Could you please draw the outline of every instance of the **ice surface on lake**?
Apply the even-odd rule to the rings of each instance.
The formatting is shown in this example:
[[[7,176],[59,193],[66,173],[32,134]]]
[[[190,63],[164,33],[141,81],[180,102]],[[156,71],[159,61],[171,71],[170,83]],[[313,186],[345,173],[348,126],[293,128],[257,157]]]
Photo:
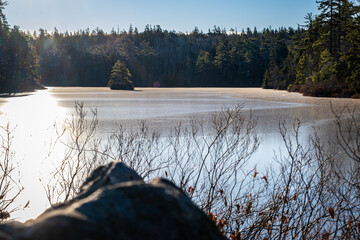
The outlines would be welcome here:
[[[23,221],[35,217],[45,209],[47,203],[43,187],[38,178],[49,173],[51,166],[45,159],[49,140],[53,133],[52,128],[55,121],[60,122],[66,117],[74,113],[74,101],[83,102],[86,108],[97,109],[99,124],[98,135],[104,136],[113,130],[116,124],[121,124],[129,129],[137,127],[136,120],[146,120],[150,128],[166,135],[181,120],[186,127],[191,118],[210,119],[212,114],[226,108],[233,108],[240,104],[248,115],[251,109],[258,122],[256,129],[262,141],[259,149],[252,159],[253,163],[270,163],[274,156],[273,151],[281,148],[282,141],[278,129],[279,121],[287,121],[289,127],[295,119],[299,119],[304,127],[301,132],[304,139],[313,132],[313,126],[318,130],[320,135],[327,138],[335,133],[332,123],[333,115],[330,109],[330,101],[336,109],[347,105],[352,106],[359,104],[360,100],[348,99],[336,99],[304,97],[297,93],[289,93],[285,91],[266,90],[257,88],[175,88],[171,89],[161,88],[138,88],[134,91],[112,91],[107,88],[67,88],[51,87],[46,90],[41,90],[35,93],[24,96],[0,99],[0,124],[8,122],[15,128],[14,147],[19,164],[25,190],[19,199],[20,211],[16,212],[13,216]],[[30,199],[30,207],[23,210],[22,207]]]

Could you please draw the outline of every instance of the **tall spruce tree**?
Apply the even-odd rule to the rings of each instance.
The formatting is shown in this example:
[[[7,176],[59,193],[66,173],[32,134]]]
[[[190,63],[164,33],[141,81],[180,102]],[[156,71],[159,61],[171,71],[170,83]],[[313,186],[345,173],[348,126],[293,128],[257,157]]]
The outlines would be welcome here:
[[[130,80],[132,76],[130,73],[129,69],[126,67],[124,63],[119,60],[117,60],[117,61],[114,65],[111,72],[111,77],[108,83],[108,86],[113,90],[133,90],[134,86],[131,80]]]
[[[9,33],[9,28],[4,12],[3,14],[4,7],[5,7],[7,3],[1,0],[0,1],[0,92],[4,92],[5,89],[8,84],[7,79],[8,81],[7,72],[7,57],[8,59],[7,52],[7,48]]]

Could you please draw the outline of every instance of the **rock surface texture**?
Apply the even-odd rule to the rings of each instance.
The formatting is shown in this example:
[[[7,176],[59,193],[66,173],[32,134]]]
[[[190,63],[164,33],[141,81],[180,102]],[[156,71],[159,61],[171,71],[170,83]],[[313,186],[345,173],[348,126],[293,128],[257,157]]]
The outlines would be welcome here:
[[[35,220],[24,224],[18,223],[9,223],[0,225],[0,239],[68,239],[122,239],[126,240],[149,239],[225,239],[215,226],[200,209],[198,209],[182,191],[172,183],[164,179],[156,179],[147,184],[143,180],[136,172],[121,163],[114,162],[96,169],[84,184],[78,197],[66,203],[46,211]]]

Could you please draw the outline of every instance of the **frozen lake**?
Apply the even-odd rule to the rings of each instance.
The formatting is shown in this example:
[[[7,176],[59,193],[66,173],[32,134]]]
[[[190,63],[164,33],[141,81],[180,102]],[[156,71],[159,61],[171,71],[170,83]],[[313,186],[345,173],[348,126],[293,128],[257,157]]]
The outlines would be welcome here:
[[[39,180],[42,174],[46,174],[44,167],[44,148],[49,138],[49,133],[55,121],[60,122],[67,116],[74,113],[74,105],[75,101],[83,102],[86,108],[97,109],[99,123],[98,136],[104,136],[114,130],[116,124],[121,124],[129,129],[135,127],[138,120],[146,120],[150,128],[165,134],[170,131],[180,121],[187,125],[192,117],[203,119],[207,119],[215,112],[221,111],[225,107],[232,109],[241,103],[246,114],[251,110],[258,121],[256,129],[261,139],[261,144],[258,151],[251,159],[254,164],[262,164],[271,162],[274,155],[273,150],[281,149],[282,141],[278,129],[279,121],[286,121],[291,124],[295,119],[299,119],[304,127],[301,131],[302,137],[309,136],[315,127],[325,139],[335,133],[332,125],[333,117],[330,107],[330,101],[335,108],[359,105],[360,101],[352,99],[337,99],[305,97],[297,93],[289,93],[285,91],[266,90],[257,88],[138,88],[134,91],[112,91],[107,88],[68,88],[50,87],[46,90],[43,90],[23,96],[8,98],[0,98],[1,125],[10,122],[15,129],[14,142],[14,150],[19,161],[24,191],[19,199],[19,205],[24,206],[29,199],[30,203],[29,208],[19,210],[11,216],[23,221],[30,218],[34,218],[48,206],[45,197],[44,189]]]

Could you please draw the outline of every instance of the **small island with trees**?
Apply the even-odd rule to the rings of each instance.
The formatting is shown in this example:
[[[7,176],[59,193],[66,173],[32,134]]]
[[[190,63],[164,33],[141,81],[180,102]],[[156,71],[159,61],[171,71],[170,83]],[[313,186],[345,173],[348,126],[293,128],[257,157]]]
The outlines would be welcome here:
[[[130,80],[132,76],[130,73],[129,69],[125,66],[126,65],[119,60],[114,64],[114,65],[111,72],[111,78],[109,79],[108,86],[113,90],[134,90],[134,86],[132,81]]]

